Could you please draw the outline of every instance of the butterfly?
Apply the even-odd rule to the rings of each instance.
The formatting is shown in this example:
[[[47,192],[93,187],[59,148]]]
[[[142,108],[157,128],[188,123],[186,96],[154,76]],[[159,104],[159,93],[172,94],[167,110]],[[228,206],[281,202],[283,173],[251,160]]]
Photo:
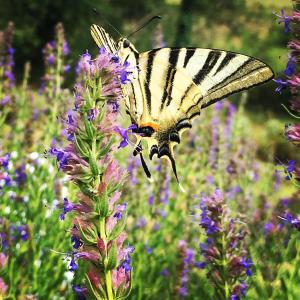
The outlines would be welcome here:
[[[103,47],[109,52],[118,56],[122,63],[128,62],[135,67],[133,78],[130,84],[125,85],[124,92],[126,111],[135,127],[133,131],[137,137],[137,143],[132,155],[140,155],[143,168],[148,178],[152,178],[143,156],[142,140],[146,141],[148,145],[148,153],[151,161],[155,154],[158,158],[165,157],[169,159],[175,176],[178,181],[173,147],[181,142],[182,133],[187,129],[192,128],[192,120],[199,115],[201,110],[216,102],[233,94],[261,84],[273,78],[274,74],[270,67],[258,59],[238,53],[214,49],[190,48],[160,48],[141,53],[139,53],[132,43],[126,38],[121,38],[116,43],[103,28],[94,24],[91,28],[91,34],[99,48]]]

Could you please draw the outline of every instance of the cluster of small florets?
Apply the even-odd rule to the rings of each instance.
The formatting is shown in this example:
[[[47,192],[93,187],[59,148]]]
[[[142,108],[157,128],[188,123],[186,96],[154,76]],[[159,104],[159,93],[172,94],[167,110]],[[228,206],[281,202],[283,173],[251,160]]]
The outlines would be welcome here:
[[[12,100],[12,89],[15,83],[15,77],[13,72],[14,62],[14,47],[13,49],[12,44],[14,33],[14,25],[11,21],[4,32],[0,31],[0,89],[0,109],[7,104]]]
[[[69,54],[70,52],[67,41],[65,37],[63,24],[59,23],[56,26],[56,39],[48,42],[42,51],[43,52],[45,69],[45,73],[42,79],[42,84],[40,88],[40,93],[45,93],[48,97],[52,97],[57,94],[63,79],[63,74],[70,71],[71,67],[69,64],[66,64],[65,59]]]
[[[278,15],[279,19],[279,23],[284,23],[286,33],[292,32],[293,37],[288,43],[288,61],[286,67],[284,71],[285,79],[280,78],[274,80],[278,85],[276,91],[280,93],[284,89],[289,89],[292,95],[292,99],[290,102],[290,109],[294,111],[298,115],[300,111],[300,76],[298,63],[299,59],[300,51],[300,43],[299,39],[300,25],[300,12],[295,11],[289,16],[285,14],[284,10],[282,10],[281,15]],[[288,140],[292,143],[298,146],[300,142],[300,124],[285,124],[285,135]],[[285,171],[285,178],[288,180],[292,180],[296,185],[299,180],[299,168],[295,160],[289,160],[287,164],[283,164]],[[284,107],[292,117],[299,118],[287,108],[283,105]]]
[[[245,225],[240,219],[231,217],[231,213],[224,200],[222,193],[217,189],[213,195],[209,197],[202,195],[200,205],[201,212],[200,219],[200,226],[204,229],[206,236],[205,242],[200,244],[200,250],[204,259],[202,263],[198,263],[199,267],[208,269],[208,275],[216,289],[216,294],[220,299],[231,295],[231,299],[235,300],[245,296],[247,288],[247,280],[252,274],[252,262],[247,250],[245,239],[247,232]]]

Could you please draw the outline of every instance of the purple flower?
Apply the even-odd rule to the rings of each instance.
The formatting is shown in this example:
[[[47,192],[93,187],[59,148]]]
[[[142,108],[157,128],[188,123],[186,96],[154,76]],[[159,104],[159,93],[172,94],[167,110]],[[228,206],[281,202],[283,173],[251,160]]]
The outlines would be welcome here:
[[[170,274],[169,270],[167,268],[163,269],[160,273],[160,275],[164,276],[165,277],[169,276]]]
[[[4,96],[0,102],[1,105],[4,106],[10,101],[11,96],[9,95],[5,95],[7,96]]]
[[[69,65],[64,65],[63,70],[65,73],[69,72],[71,70],[71,66],[68,64]]]
[[[148,198],[148,202],[149,206],[152,206],[154,202],[154,196],[151,194]]]
[[[15,178],[14,178],[16,182],[19,187],[24,184],[27,179],[27,176],[25,172],[25,165],[24,165],[20,167],[15,170]]]
[[[76,249],[81,248],[79,247],[83,244],[82,243],[78,237],[74,235],[72,235],[71,238],[71,243],[73,243],[73,248]]]
[[[76,293],[77,297],[78,300],[85,300],[86,298],[86,296],[85,296],[88,290],[87,289],[87,288],[79,286],[80,285],[73,285],[72,288],[75,293]]]
[[[294,56],[290,56],[285,70],[284,73],[285,75],[290,77],[294,74],[296,66],[296,60]]]
[[[127,129],[125,129],[118,127],[115,128],[115,131],[123,138],[118,147],[119,148],[123,148],[127,146],[129,141],[128,138],[128,132],[132,130],[132,129],[136,129],[138,127],[134,124],[130,125]]]
[[[63,170],[68,164],[70,156],[69,152],[62,150],[64,149],[60,149],[53,147],[47,152],[51,155],[56,156],[56,158],[59,164],[59,169]]]
[[[65,56],[69,54],[70,52],[70,48],[69,50],[68,44],[66,40],[64,40],[63,45],[63,55]]]
[[[243,257],[241,263],[240,261],[241,266],[243,266],[246,270],[246,274],[248,277],[252,276],[252,272],[251,267],[253,264],[251,258],[245,259],[247,258]]]
[[[2,167],[6,170],[8,170],[8,167],[11,155],[8,153],[4,155],[5,156],[0,157],[0,166],[4,166]]]
[[[55,56],[53,53],[51,54],[47,57],[47,63],[50,65],[54,65],[55,61]]]
[[[203,269],[206,267],[207,263],[205,262],[195,262],[195,264],[194,264],[196,268]]]
[[[273,81],[279,85],[275,90],[276,91],[274,92],[281,93],[282,90],[287,88],[288,85],[287,81],[283,81],[283,80],[279,78],[280,79],[273,79]]]
[[[152,254],[153,252],[153,250],[150,246],[146,245],[146,251],[148,254]]]
[[[72,204],[74,203],[69,202],[67,198],[64,198],[63,211],[62,215],[61,213],[60,216],[60,220],[64,220],[65,219],[65,215],[69,212],[73,210],[73,209],[77,207],[77,205]]]
[[[136,226],[139,228],[144,228],[147,224],[147,222],[145,218],[144,217],[140,217],[137,222]]]
[[[69,271],[75,272],[78,268],[78,265],[76,263],[74,255],[73,254],[69,267]]]
[[[20,225],[22,226],[18,226],[18,230],[21,236],[21,240],[26,241],[28,239],[29,235],[28,233],[25,225]]]
[[[284,222],[286,224],[290,225],[299,231],[300,231],[300,216],[298,216],[294,218],[292,214],[287,212],[281,217],[280,217]]]
[[[296,169],[296,160],[289,160],[287,165],[286,168],[286,172],[287,174],[285,178],[286,180],[290,180],[293,176],[293,173]]]
[[[286,15],[284,9],[281,10],[281,15],[274,14],[279,18],[279,24],[284,23],[285,32],[288,33],[290,29],[290,27],[289,29],[290,23],[292,19],[291,17]]]
[[[130,254],[134,252],[134,247],[129,246],[124,250],[128,250],[124,252],[126,252],[126,256],[124,260],[120,266],[119,268],[124,268],[125,272],[128,273],[130,272],[132,268],[131,265],[131,259]]]

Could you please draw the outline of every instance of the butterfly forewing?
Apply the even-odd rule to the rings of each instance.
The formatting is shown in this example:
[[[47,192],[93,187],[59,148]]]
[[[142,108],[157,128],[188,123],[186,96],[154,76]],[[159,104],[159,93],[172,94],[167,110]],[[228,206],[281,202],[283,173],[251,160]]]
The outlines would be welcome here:
[[[236,92],[244,90],[269,80],[273,77],[273,72],[269,67],[260,61],[250,57],[241,54],[219,50],[192,48],[164,48],[154,50],[140,54],[139,65],[141,72],[148,69],[152,69],[151,76],[146,80],[145,84],[149,85],[150,95],[151,99],[146,99],[150,103],[150,107],[160,104],[160,109],[168,109],[174,112],[176,108],[187,113],[196,106],[200,109],[226,97]],[[152,58],[149,65],[149,57],[153,57]]]
[[[116,54],[117,52],[117,46],[115,42],[106,32],[103,28],[97,25],[93,24],[91,27],[91,34],[94,40],[99,48],[103,47],[109,52],[113,54]]]

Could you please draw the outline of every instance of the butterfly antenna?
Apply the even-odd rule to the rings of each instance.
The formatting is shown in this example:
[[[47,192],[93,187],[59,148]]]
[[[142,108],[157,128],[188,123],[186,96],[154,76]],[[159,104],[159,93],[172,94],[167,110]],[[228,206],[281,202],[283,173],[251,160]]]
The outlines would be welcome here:
[[[130,37],[142,29],[154,20],[157,19],[161,19],[161,16],[157,15],[152,17],[147,21],[143,24],[143,25],[127,36],[128,39]]]
[[[103,17],[104,16],[100,14],[96,8],[92,8],[92,11],[98,16],[104,20],[112,29],[118,33],[121,38],[122,36],[122,35],[119,30],[110,23],[107,19]]]

